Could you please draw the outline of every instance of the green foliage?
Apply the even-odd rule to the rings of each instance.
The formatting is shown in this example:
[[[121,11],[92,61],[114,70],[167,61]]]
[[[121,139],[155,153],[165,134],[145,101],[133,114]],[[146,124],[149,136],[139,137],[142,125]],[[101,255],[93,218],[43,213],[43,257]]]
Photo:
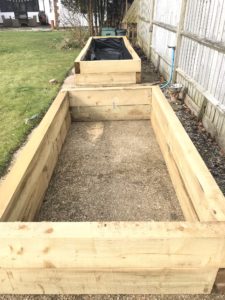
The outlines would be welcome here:
[[[14,151],[19,147],[33,127],[37,125],[41,119],[56,95],[68,71],[72,66],[73,62],[79,51],[78,49],[68,51],[62,50],[59,46],[68,33],[64,32],[18,32],[6,31],[0,33],[0,59],[1,63],[0,72],[0,164],[0,175],[5,171]],[[54,78],[59,82],[54,85],[50,85],[48,81]]]

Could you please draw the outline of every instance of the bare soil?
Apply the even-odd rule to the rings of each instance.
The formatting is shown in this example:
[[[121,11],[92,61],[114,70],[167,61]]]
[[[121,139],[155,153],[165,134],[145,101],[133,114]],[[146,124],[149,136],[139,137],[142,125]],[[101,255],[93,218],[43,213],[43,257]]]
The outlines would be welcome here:
[[[164,161],[149,121],[109,121],[107,122],[79,122],[73,123],[64,145],[38,217],[38,221],[152,221],[161,221],[184,220],[182,212],[177,199]]]
[[[0,296],[0,300],[56,300],[223,300],[225,299],[225,295],[220,295],[212,294],[210,295],[18,295],[16,296],[12,295]]]
[[[148,60],[146,56],[143,52],[143,51],[140,47],[136,47],[134,48],[136,52],[141,59],[141,66],[142,70],[141,71],[141,75],[142,83],[156,83],[160,81],[161,77],[161,76],[157,70],[156,69],[152,62]]]

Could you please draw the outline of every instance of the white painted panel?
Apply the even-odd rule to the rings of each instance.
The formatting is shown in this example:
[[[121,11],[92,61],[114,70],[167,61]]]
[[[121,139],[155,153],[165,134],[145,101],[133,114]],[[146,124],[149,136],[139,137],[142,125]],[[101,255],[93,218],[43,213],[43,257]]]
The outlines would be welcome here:
[[[179,17],[181,5],[181,0],[171,0],[169,1],[165,0],[155,1],[155,14],[154,19],[157,21],[172,25],[176,26],[177,25],[179,21]]]
[[[225,41],[225,0],[187,0],[187,8],[185,22],[184,26],[184,30],[188,31],[192,33],[211,40],[219,42]],[[159,0],[156,2],[160,2],[163,0]]]
[[[140,45],[143,49],[147,56],[150,50],[151,45],[150,44],[150,23],[145,21],[142,19],[140,19],[137,25],[138,41]]]
[[[145,19],[143,20],[149,21],[150,19],[150,9],[152,1],[153,0],[140,0],[140,6],[139,13],[142,19]]]
[[[177,81],[188,87],[188,94],[200,108],[206,96],[209,101],[207,105],[205,114],[216,129],[218,136],[225,131],[225,112],[225,98],[225,54],[216,50],[205,46],[187,37],[182,37],[178,68],[182,70],[186,78],[178,73]],[[184,30],[201,37],[225,45],[225,0],[187,0],[187,4],[184,25]],[[151,58],[155,66],[159,67],[160,72],[167,78],[170,70],[171,58],[171,50],[168,49],[168,44],[176,43],[176,34],[158,26],[153,25]],[[154,20],[166,24],[178,26],[181,4],[182,0],[155,0]],[[143,22],[143,20],[148,21],[150,15],[149,11],[151,0],[140,0],[140,18],[143,18],[142,23],[138,24],[138,40],[141,40],[143,47],[148,49],[149,35],[148,31],[150,27],[148,22]]]
[[[182,69],[186,74],[192,78],[199,84],[216,99],[222,104],[224,100],[225,88],[224,82],[225,72],[225,55],[207,47],[199,44],[196,42],[188,38],[183,38],[181,45],[181,54],[178,67]]]
[[[154,25],[153,28],[153,32],[152,45],[155,51],[166,60],[170,63],[171,62],[172,52],[171,48],[168,48],[168,45],[172,45],[176,44],[176,34],[165,29]]]

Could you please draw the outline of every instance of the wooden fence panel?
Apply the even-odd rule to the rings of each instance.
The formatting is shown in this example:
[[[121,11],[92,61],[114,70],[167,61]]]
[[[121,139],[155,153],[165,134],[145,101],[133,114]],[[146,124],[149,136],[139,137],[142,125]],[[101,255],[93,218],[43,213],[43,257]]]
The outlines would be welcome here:
[[[174,0],[170,1],[160,0],[142,0],[140,2],[138,32],[138,41],[146,53],[151,59],[157,69],[163,74],[166,79],[169,79],[171,64],[171,50],[167,45],[177,45],[176,51],[174,80],[181,83],[188,88],[188,104],[197,116],[200,111],[203,118],[203,124],[210,133],[216,137],[222,147],[225,149],[225,86],[223,83],[225,80],[225,1],[221,0],[211,0],[207,1],[195,0]],[[149,34],[152,25],[153,34]],[[152,20],[148,17],[153,14]]]

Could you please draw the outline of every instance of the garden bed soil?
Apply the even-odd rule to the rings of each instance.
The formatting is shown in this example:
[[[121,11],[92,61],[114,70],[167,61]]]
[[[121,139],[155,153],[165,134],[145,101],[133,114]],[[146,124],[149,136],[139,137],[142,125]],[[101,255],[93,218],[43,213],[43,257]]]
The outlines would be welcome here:
[[[67,137],[43,203],[38,219],[40,221],[140,221],[161,221],[184,220],[182,212],[174,190],[161,153],[149,121],[109,121],[105,122],[73,122]]]

